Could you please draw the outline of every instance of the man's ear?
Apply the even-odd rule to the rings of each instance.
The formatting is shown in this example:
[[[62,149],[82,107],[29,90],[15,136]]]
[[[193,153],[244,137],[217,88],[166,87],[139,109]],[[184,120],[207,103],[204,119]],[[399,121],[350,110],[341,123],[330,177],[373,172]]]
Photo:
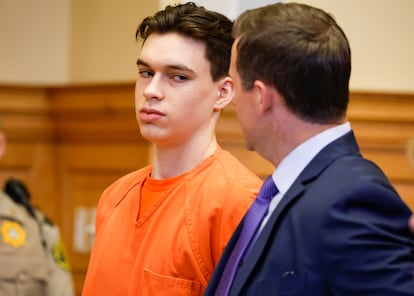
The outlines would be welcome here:
[[[274,88],[270,86],[262,81],[258,80],[257,79],[254,83],[255,93],[256,91],[259,105],[259,111],[262,115],[272,109],[274,102],[274,98],[275,92]]]
[[[226,78],[221,79],[218,84],[219,87],[218,92],[218,97],[215,103],[214,108],[216,110],[221,110],[231,102],[233,98],[234,94],[234,84],[233,80],[229,77],[224,77]]]
[[[6,148],[6,135],[2,132],[0,130],[0,158],[4,155]]]

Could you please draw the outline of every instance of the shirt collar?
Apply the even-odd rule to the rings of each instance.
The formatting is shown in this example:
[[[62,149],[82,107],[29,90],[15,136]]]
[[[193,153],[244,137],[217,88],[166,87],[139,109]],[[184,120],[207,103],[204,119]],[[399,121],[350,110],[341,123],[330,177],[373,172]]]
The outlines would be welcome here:
[[[288,190],[299,175],[317,154],[325,147],[332,142],[351,131],[351,126],[349,122],[339,125],[328,129],[314,136],[298,146],[283,159],[273,173],[272,177],[280,193],[283,194]]]

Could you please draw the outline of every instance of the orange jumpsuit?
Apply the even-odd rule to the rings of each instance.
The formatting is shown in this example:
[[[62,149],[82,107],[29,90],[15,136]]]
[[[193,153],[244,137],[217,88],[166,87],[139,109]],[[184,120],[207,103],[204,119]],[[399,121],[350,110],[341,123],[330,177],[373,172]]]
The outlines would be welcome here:
[[[167,186],[160,186],[160,191],[156,193],[159,197],[143,213],[139,213],[142,186],[148,179],[153,167],[149,166],[124,176],[105,190],[98,205],[96,221],[96,235],[83,290],[83,296],[97,295],[101,296],[106,295],[202,295],[224,248],[231,235],[256,195],[262,183],[260,179],[247,169],[230,153],[218,148],[216,152],[189,172],[171,181],[165,180]]]

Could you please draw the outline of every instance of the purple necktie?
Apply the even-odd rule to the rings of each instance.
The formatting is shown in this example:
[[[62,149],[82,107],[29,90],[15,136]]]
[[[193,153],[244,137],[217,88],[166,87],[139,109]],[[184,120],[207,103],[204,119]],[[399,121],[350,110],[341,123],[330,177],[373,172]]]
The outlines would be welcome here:
[[[238,240],[231,254],[223,272],[221,279],[216,291],[216,296],[226,296],[229,292],[241,258],[242,258],[249,244],[256,232],[268,210],[271,199],[279,192],[270,175],[265,181],[258,195],[246,214],[244,218],[241,232]]]

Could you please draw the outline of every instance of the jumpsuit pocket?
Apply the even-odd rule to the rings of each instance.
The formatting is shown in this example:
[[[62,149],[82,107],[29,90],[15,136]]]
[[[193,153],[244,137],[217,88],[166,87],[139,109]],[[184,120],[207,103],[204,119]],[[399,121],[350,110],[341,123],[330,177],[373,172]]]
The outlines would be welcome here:
[[[142,295],[146,296],[161,295],[165,296],[168,295],[193,296],[199,296],[201,292],[201,283],[185,279],[182,279],[169,276],[161,275],[147,269],[144,269],[144,279]]]

